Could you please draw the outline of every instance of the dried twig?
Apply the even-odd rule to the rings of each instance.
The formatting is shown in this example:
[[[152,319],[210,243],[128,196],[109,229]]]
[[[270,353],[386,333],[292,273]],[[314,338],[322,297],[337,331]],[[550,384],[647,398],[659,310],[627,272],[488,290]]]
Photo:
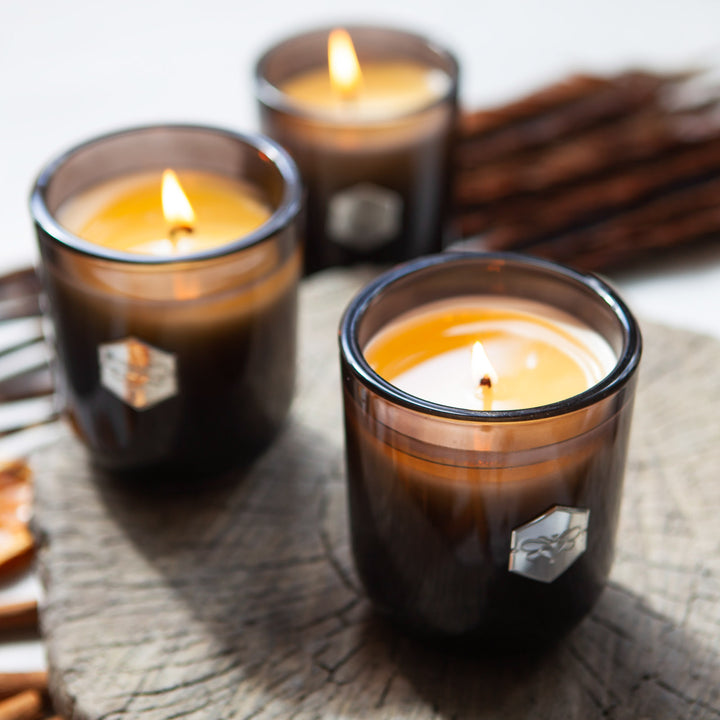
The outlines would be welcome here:
[[[705,201],[718,191],[715,182],[720,176],[720,97],[705,93],[701,102],[677,104],[687,78],[697,79],[698,74],[656,75],[649,73],[625,73],[614,78],[575,76],[501,108],[465,114],[460,123],[459,142],[456,150],[455,225],[463,238],[481,233],[474,245],[487,249],[519,249],[585,267],[604,269],[641,255],[650,249],[691,242],[720,233],[713,208]]]
[[[615,211],[634,206],[656,194],[673,191],[677,187],[708,176],[720,175],[720,137],[707,142],[692,145],[672,154],[661,156],[628,168],[624,171],[580,184],[552,194],[539,193],[530,197],[525,196],[515,197],[503,203],[458,214],[458,223],[464,236],[486,231],[485,242],[488,247],[499,249],[528,244],[535,238],[562,230],[574,224],[597,221],[599,214],[609,215]]]
[[[38,625],[38,611],[37,602],[33,600],[19,602],[0,606],[0,632],[17,631],[24,630],[37,629]]]
[[[461,141],[457,159],[457,167],[471,169],[479,164],[550,143],[588,129],[601,123],[625,116],[643,107],[656,105],[659,90],[673,87],[679,80],[674,76],[664,76],[641,72],[627,72],[614,80],[585,76],[577,76],[555,85],[508,108],[516,113],[523,111],[521,122],[513,121],[511,112],[504,111],[506,123],[487,129],[488,121],[499,122],[504,113],[502,107],[497,114],[491,111],[471,113],[461,116],[459,133]]]
[[[0,673],[0,700],[1,700],[26,690],[34,690],[45,695],[47,691],[47,674],[44,670],[34,672]]]
[[[8,698],[0,702],[0,720],[34,720],[40,717],[42,710],[43,702],[41,694],[35,690],[26,690],[18,694]]]

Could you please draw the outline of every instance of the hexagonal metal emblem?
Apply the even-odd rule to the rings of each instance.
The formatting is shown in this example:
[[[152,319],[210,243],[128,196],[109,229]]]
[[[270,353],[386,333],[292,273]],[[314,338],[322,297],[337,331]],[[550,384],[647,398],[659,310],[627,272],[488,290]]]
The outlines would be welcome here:
[[[154,347],[132,336],[119,341],[100,345],[98,351],[101,385],[137,411],[146,410],[178,393],[176,357],[172,354]]]
[[[329,201],[326,222],[326,232],[336,243],[357,251],[371,251],[394,239],[400,231],[401,227],[403,202],[401,196],[395,191],[369,183],[360,183],[335,194]]]
[[[511,538],[511,547],[508,567],[509,571],[541,582],[550,583],[566,571],[586,550],[588,525],[590,513],[589,509],[560,506],[554,506],[549,511],[512,531]]]

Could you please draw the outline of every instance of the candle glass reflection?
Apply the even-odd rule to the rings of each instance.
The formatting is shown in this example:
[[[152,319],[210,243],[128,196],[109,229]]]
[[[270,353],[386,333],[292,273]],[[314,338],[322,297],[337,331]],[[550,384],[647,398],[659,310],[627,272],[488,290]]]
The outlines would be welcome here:
[[[556,636],[573,625],[592,607],[606,582],[612,563],[641,341],[638,326],[621,299],[602,280],[548,263],[512,255],[446,254],[419,259],[391,271],[361,291],[346,311],[340,333],[352,545],[358,573],[375,605],[399,621],[423,632],[448,636],[469,636],[529,642]],[[371,339],[403,313],[428,303],[473,295],[531,300],[569,312],[604,338],[618,360],[602,379],[576,396],[538,407],[489,411],[455,408],[415,397],[394,386],[372,370],[363,353]]]
[[[190,479],[219,471],[254,456],[273,437],[285,418],[293,394],[295,367],[297,290],[301,259],[295,223],[300,206],[300,181],[294,162],[275,143],[261,136],[245,136],[219,129],[193,126],[158,126],[133,129],[105,136],[70,150],[44,168],[32,193],[31,206],[41,253],[41,272],[56,361],[58,391],[74,429],[87,446],[95,462],[104,468],[167,479]],[[74,234],[57,220],[58,211],[70,200],[107,181],[151,170],[158,174],[157,204],[161,203],[159,179],[165,168],[185,169],[244,182],[256,189],[269,206],[270,218],[253,231],[208,249],[142,254],[96,244]]]
[[[326,96],[333,91],[301,80],[315,73],[328,74],[328,28],[290,38],[267,51],[256,66],[256,87],[263,131],[280,142],[297,161],[307,190],[306,269],[309,273],[324,267],[361,261],[392,262],[440,250],[447,207],[451,141],[456,113],[458,66],[452,55],[424,38],[402,31],[369,27],[349,27],[361,69],[367,69],[366,90],[347,94],[336,103]]]

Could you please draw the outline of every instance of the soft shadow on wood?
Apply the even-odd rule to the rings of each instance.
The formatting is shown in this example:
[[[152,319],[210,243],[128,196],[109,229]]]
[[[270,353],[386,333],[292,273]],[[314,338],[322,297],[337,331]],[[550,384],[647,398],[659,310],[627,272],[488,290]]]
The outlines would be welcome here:
[[[391,645],[393,670],[380,702],[391,718],[416,707],[419,698],[441,718],[532,718],[536,720],[611,718],[615,720],[646,718],[661,720],[695,717],[714,718],[720,713],[718,686],[720,671],[717,650],[682,631],[669,619],[651,610],[640,597],[618,584],[609,585],[594,611],[568,636],[546,650],[501,653],[477,643],[475,647],[453,648],[434,646],[399,633],[377,622],[367,624],[364,631],[364,647]]]
[[[461,718],[639,718],[715,717],[720,711],[718,654],[681,630],[669,619],[651,610],[640,597],[617,583],[607,588],[593,614],[555,646],[541,650],[500,652],[479,642],[460,647],[419,639],[395,628],[372,613],[356,584],[348,546],[341,456],[330,447],[319,461],[316,438],[307,428],[292,426],[269,453],[238,483],[189,496],[171,496],[156,502],[107,482],[99,483],[105,505],[124,533],[158,573],[156,586],[145,587],[133,604],[170,592],[175,608],[156,607],[152,622],[136,617],[129,622],[143,629],[152,648],[162,647],[167,654],[162,669],[160,657],[128,656],[133,673],[150,673],[145,685],[169,707],[190,713],[223,712],[229,717],[285,717],[289,714],[392,718],[422,711],[418,717]],[[150,706],[142,694],[131,695],[130,706],[142,717]],[[687,685],[692,671],[693,689]]]

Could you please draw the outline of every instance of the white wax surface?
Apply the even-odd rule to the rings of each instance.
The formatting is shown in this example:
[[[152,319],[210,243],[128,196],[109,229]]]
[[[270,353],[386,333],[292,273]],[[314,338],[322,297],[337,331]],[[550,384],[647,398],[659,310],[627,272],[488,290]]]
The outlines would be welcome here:
[[[470,338],[462,347],[448,349],[386,379],[397,387],[414,396],[447,406],[477,410],[507,410],[533,406],[524,402],[522,390],[516,391],[518,378],[534,378],[551,392],[556,381],[562,386],[562,379],[555,367],[549,366],[537,351],[543,346],[555,348],[582,372],[585,382],[583,391],[593,386],[610,372],[618,358],[604,337],[569,314],[546,304],[518,298],[497,296],[460,296],[455,298],[427,304],[402,315],[379,332],[369,343],[370,347],[415,321],[435,315],[451,315],[455,309],[477,308],[480,313],[511,311],[509,316],[496,317],[491,314],[473,321],[454,324],[442,333],[450,345],[453,337]],[[472,363],[472,346],[476,340],[481,341],[486,355],[498,380],[489,388],[481,388]],[[412,356],[414,348],[407,347],[408,356]],[[566,398],[557,395],[552,402]]]

